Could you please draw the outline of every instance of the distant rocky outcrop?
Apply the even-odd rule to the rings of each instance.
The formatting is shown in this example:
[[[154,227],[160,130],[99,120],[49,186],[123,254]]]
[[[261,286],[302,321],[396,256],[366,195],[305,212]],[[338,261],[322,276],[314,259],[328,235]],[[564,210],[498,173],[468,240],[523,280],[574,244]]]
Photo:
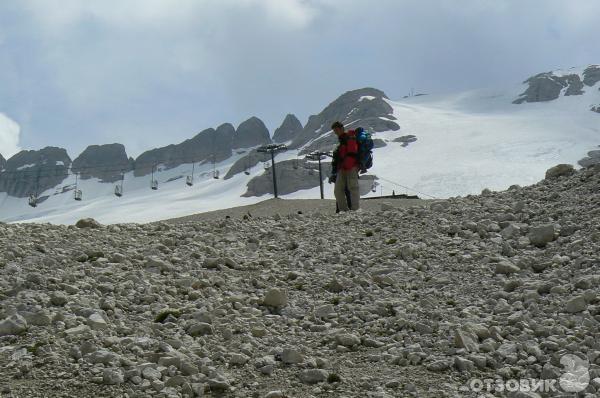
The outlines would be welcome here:
[[[135,176],[142,176],[151,173],[153,166],[160,164],[167,168],[172,168],[187,163],[214,161],[219,162],[231,156],[232,152],[232,139],[234,132],[233,126],[229,124],[223,124],[216,129],[210,128],[202,131],[192,138],[184,141],[179,144],[153,149],[142,153],[135,161]]]
[[[528,88],[521,94],[517,100],[513,101],[514,104],[520,104],[526,102],[541,102],[554,100],[560,97],[562,90],[566,88],[565,95],[578,95],[582,94],[583,83],[578,75],[574,74],[562,76],[557,76],[552,72],[545,72],[527,79],[524,83],[528,84]]]
[[[0,170],[1,172],[4,168],[6,164],[6,160],[2,155],[1,153],[0,155]]]
[[[267,144],[271,143],[270,133],[264,123],[258,117],[251,117],[251,118],[241,123],[235,132],[233,143],[233,149],[254,147],[254,146]]]
[[[310,116],[308,122],[301,132],[293,140],[290,147],[295,149],[304,147],[301,153],[307,153],[314,150],[332,150],[337,144],[337,139],[330,129],[331,124],[336,121],[341,121],[349,129],[360,127],[376,132],[393,130],[397,130],[401,127],[396,123],[393,114],[393,108],[385,101],[388,97],[382,91],[372,88],[364,88],[347,92],[331,103],[320,114]]]
[[[23,150],[13,156],[7,160],[4,169],[0,174],[0,192],[7,192],[9,196],[21,197],[25,197],[33,193],[40,193],[59,184],[68,177],[68,171],[71,164],[71,160],[65,149],[56,147],[47,147],[40,150]]]
[[[253,149],[247,153],[247,154],[236,161],[230,168],[224,178],[226,180],[231,178],[236,175],[252,168],[259,164],[262,160],[265,155],[259,152],[255,149]]]
[[[114,182],[121,179],[122,173],[130,171],[133,165],[128,158],[126,153],[125,148],[122,144],[114,143],[115,144],[97,145],[93,145],[89,146],[73,161],[71,169],[73,173],[77,173],[81,179],[97,178],[104,182]]]
[[[276,129],[273,135],[273,142],[278,143],[284,143],[289,141],[293,139],[302,131],[303,127],[300,121],[292,114],[288,114],[285,118],[280,127]]]
[[[141,176],[150,174],[154,165],[161,165],[167,168],[173,168],[185,163],[204,162],[220,162],[232,156],[234,149],[245,148],[270,143],[269,131],[260,119],[253,117],[240,124],[237,130],[229,123],[222,124],[216,129],[210,128],[202,131],[192,138],[184,141],[179,144],[153,149],[142,153],[135,161],[135,176]]]
[[[278,190],[279,195],[289,194],[300,190],[313,188],[319,186],[319,174],[317,165],[304,159],[290,160],[276,163],[276,167]],[[272,168],[259,176],[252,178],[247,185],[247,191],[241,196],[245,197],[260,196],[266,194],[273,194],[273,185]],[[331,167],[330,163],[322,162],[322,175],[323,179],[327,178]]]
[[[215,151],[216,161],[221,161],[228,158],[232,155],[232,145],[235,135],[236,131],[233,125],[229,123],[223,123],[215,129],[214,140],[214,147]]]
[[[591,106],[590,110],[597,113],[600,113],[600,105],[595,105],[597,106]]]
[[[379,139],[375,138],[374,140],[373,138],[373,149],[381,148],[387,146],[387,144],[383,139]]]
[[[600,150],[593,150],[589,152],[588,152],[586,157],[585,157],[578,161],[579,165],[585,168],[594,166],[595,165],[600,164]]]
[[[579,95],[583,94],[585,86],[593,87],[600,79],[600,65],[591,65],[583,71],[582,76],[574,73],[572,74],[558,75],[553,72],[547,72],[536,75],[528,79],[523,83],[528,85],[527,89],[512,103],[519,104],[526,102],[541,102],[554,100],[560,97],[564,90],[564,96]]]
[[[583,83],[587,86],[593,86],[598,82],[600,81],[600,65],[590,65],[589,67],[584,70],[583,74],[584,80],[583,78]]]
[[[393,142],[401,143],[403,147],[407,147],[409,144],[417,141],[417,137],[414,135],[403,135],[405,136],[398,137],[393,140]]]

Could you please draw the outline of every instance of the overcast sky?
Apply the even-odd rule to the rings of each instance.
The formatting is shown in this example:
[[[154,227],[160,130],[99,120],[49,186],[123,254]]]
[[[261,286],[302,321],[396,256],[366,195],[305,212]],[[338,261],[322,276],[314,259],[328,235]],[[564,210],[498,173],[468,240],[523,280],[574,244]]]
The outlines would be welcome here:
[[[416,91],[432,93],[517,84],[531,74],[559,68],[600,63],[600,1],[592,0],[8,0],[0,2],[0,113],[0,152],[7,157],[19,149],[37,149],[49,145],[66,147],[73,159],[89,144],[122,142],[132,156],[149,148],[179,142],[208,127],[228,121],[236,125],[253,115],[262,118],[272,132],[288,113],[295,113],[303,123],[346,90],[369,86],[384,90],[393,100],[402,97],[413,87]]]

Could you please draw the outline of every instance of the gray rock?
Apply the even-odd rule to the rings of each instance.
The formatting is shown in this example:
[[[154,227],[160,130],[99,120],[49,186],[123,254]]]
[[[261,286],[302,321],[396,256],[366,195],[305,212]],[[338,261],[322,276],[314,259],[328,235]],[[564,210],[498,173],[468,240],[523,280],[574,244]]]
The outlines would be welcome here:
[[[578,164],[583,167],[586,168],[592,167],[598,164],[600,164],[600,150],[595,150],[588,152],[587,157],[585,157],[578,161]],[[596,111],[600,113],[600,106],[599,106]]]
[[[155,380],[159,380],[163,377],[160,371],[150,366],[146,366],[142,371],[142,374],[141,374],[143,378],[151,381]]]
[[[509,261],[508,260],[504,260],[498,263],[497,262],[495,269],[495,273],[500,274],[509,274],[516,273],[520,271],[520,268]]]
[[[452,366],[452,362],[448,361],[450,360],[437,360],[428,364],[427,369],[434,372],[441,372],[447,370]]]
[[[50,294],[50,303],[55,306],[63,306],[68,303],[68,298],[64,292],[60,291],[55,291]]]
[[[231,387],[230,383],[227,381],[223,379],[219,378],[208,379],[208,384],[210,388],[210,390],[214,392],[218,392],[222,393],[228,391]]]
[[[553,224],[548,224],[531,228],[528,237],[531,243],[532,244],[537,247],[544,247],[555,239],[555,228]]]
[[[281,355],[281,359],[283,363],[288,364],[298,364],[303,362],[304,361],[304,357],[301,352],[297,351],[298,350],[287,348],[289,349],[284,349]]]
[[[108,368],[110,369],[104,369],[103,372],[103,383],[109,385],[113,385],[122,384],[124,381],[124,375],[121,369],[112,369]]]
[[[89,327],[93,330],[104,330],[108,328],[108,325],[104,318],[103,318],[101,314],[97,313],[92,313],[88,318],[87,323]]]
[[[458,371],[463,372],[470,372],[474,370],[475,366],[474,362],[468,359],[460,357],[455,357],[454,364],[454,365]]]
[[[464,330],[456,329],[454,335],[454,342],[455,346],[459,348],[464,348],[468,352],[479,352],[479,348],[477,336],[474,335],[468,331]]]
[[[570,176],[574,174],[575,170],[573,166],[569,164],[559,164],[547,170],[545,176],[546,179],[553,179],[561,177]]]
[[[74,225],[78,228],[85,229],[97,229],[102,227],[102,225],[94,219],[92,218],[85,218],[77,221],[78,222]]]
[[[360,345],[361,341],[360,337],[354,334],[348,333],[342,333],[344,334],[339,334],[335,336],[336,342],[340,345],[351,348],[355,346]]]
[[[286,306],[288,302],[287,291],[277,288],[270,288],[266,293],[263,299],[263,304],[267,306],[274,307],[282,307]]]
[[[587,309],[587,304],[585,299],[584,296],[576,296],[578,297],[574,297],[567,301],[566,306],[566,311],[570,313],[576,313],[581,312]]]
[[[315,384],[326,381],[329,374],[325,370],[319,369],[310,369],[300,372],[300,379],[303,383],[308,384]]]
[[[201,322],[197,322],[190,325],[187,330],[187,333],[192,336],[199,336],[210,335],[214,334],[212,325],[205,323]]]
[[[1,321],[0,322],[0,336],[15,335],[19,335],[24,333],[27,331],[28,327],[26,320],[21,316],[17,314],[15,314]]]
[[[285,394],[281,391],[279,390],[275,390],[267,393],[264,398],[285,398]]]

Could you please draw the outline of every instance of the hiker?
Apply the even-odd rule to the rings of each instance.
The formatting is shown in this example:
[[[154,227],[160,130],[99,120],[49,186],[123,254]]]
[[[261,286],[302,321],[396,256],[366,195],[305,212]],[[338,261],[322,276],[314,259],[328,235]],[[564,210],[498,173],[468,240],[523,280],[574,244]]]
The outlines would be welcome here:
[[[329,183],[335,183],[337,178],[337,168],[339,160],[339,148],[337,148],[332,152],[331,172],[330,176],[328,180]],[[346,186],[345,193],[346,199],[349,207],[351,207],[351,199],[349,191]],[[339,206],[336,200],[336,214],[340,212]]]
[[[359,149],[354,130],[345,131],[342,123],[337,121],[330,126],[338,138],[339,144],[336,150],[337,156],[335,174],[335,185],[334,192],[337,206],[341,212],[359,209],[359,195],[358,174],[359,170],[358,151]],[[350,195],[345,195],[347,190]]]

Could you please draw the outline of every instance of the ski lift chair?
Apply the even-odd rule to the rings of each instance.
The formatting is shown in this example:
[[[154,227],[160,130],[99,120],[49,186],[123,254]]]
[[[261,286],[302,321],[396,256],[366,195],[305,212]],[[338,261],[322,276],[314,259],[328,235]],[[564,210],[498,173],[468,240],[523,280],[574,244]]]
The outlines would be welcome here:
[[[193,186],[193,177],[191,175],[186,177],[186,185],[191,186]]]
[[[154,180],[151,181],[151,189],[153,190],[157,190],[158,188],[158,181],[154,179]]]
[[[123,193],[123,191],[122,186],[118,185],[115,186],[114,194],[118,197],[122,197]]]
[[[83,200],[82,199],[82,191],[79,189],[75,189],[74,194],[74,200],[79,201]]]
[[[215,179],[219,179],[219,170],[214,170],[213,173],[213,178]]]
[[[37,205],[38,200],[36,195],[34,194],[30,194],[28,201],[29,206],[34,207],[34,208],[38,206]]]

